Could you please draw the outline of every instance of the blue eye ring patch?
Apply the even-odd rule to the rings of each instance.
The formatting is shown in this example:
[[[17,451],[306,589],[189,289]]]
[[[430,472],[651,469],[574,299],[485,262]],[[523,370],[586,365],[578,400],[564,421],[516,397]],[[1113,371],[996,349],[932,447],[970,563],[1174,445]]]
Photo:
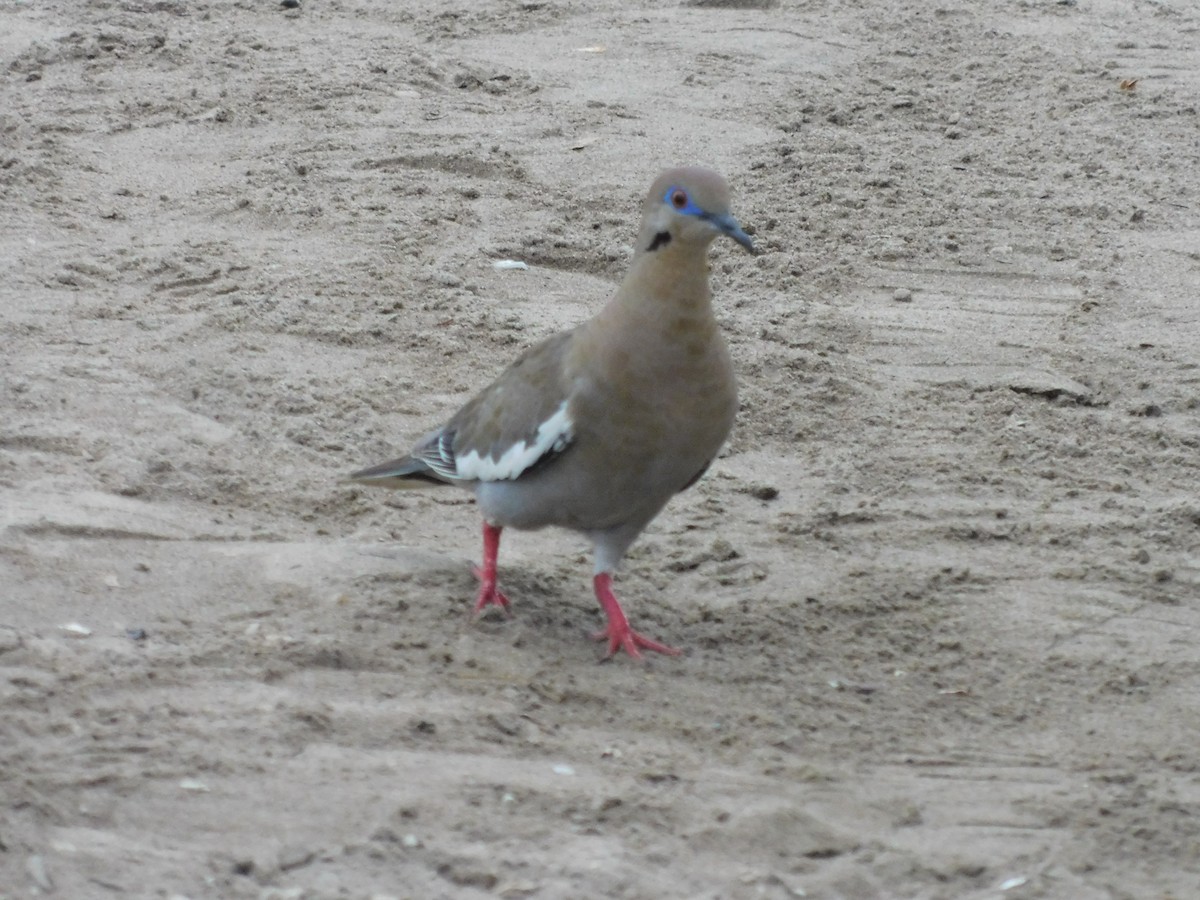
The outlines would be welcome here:
[[[677,186],[671,186],[665,192],[663,198],[663,202],[674,209],[681,214],[695,216],[704,218],[709,215],[693,201],[687,191]],[[676,195],[682,195],[685,199],[687,203],[683,206],[678,206],[674,203]]]
[[[758,253],[752,239],[741,227],[731,214],[726,213],[718,215],[708,212],[694,202],[688,192],[682,188],[674,185],[667,189],[663,196],[663,202],[682,215],[694,216],[713,225],[718,231],[733,239],[754,255]],[[675,201],[680,195],[686,200],[685,206],[678,206]]]

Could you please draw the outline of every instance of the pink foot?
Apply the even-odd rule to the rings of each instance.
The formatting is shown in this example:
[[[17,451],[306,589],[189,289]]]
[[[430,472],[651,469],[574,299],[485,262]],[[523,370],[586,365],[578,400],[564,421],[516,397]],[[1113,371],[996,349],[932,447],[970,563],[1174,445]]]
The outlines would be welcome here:
[[[484,612],[488,606],[495,605],[511,615],[509,599],[497,588],[497,564],[499,545],[502,527],[494,526],[485,521],[483,527],[483,536],[484,542],[482,566],[473,566],[473,572],[480,582],[480,587],[471,617],[476,618]]]
[[[499,607],[511,615],[510,602],[504,593],[498,589],[494,574],[490,579],[486,576],[484,570],[478,566],[472,566],[473,574],[480,580],[480,586],[473,609],[473,616],[480,616],[490,604]]]
[[[623,649],[628,655],[635,659],[642,659],[641,649],[674,656],[683,653],[680,649],[666,645],[645,637],[632,629],[611,587],[612,578],[610,573],[602,573],[595,576],[594,581],[595,593],[608,619],[607,628],[592,635],[597,640],[608,640],[607,658],[611,658],[619,649]]]

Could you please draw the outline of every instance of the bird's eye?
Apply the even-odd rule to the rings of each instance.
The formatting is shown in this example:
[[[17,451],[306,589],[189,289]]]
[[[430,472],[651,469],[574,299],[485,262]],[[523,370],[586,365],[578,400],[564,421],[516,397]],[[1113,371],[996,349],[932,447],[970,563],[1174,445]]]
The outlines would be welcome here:
[[[674,208],[678,210],[684,209],[688,204],[688,196],[682,189],[676,189],[671,194],[670,201]]]

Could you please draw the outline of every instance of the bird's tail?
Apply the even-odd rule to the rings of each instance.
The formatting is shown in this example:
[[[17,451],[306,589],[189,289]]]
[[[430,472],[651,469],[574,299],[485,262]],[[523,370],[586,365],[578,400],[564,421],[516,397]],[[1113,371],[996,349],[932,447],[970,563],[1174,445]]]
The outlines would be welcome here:
[[[410,456],[406,456],[354,472],[347,476],[347,480],[368,486],[398,489],[412,489],[447,484],[445,480],[441,478],[424,462]]]

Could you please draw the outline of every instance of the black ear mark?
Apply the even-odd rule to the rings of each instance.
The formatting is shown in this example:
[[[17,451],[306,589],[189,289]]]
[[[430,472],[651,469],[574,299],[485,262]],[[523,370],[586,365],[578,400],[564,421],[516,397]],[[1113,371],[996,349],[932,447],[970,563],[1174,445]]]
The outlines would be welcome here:
[[[657,233],[648,248],[648,251],[654,251],[663,246],[667,245],[671,240],[671,236],[669,232],[663,231]]]

